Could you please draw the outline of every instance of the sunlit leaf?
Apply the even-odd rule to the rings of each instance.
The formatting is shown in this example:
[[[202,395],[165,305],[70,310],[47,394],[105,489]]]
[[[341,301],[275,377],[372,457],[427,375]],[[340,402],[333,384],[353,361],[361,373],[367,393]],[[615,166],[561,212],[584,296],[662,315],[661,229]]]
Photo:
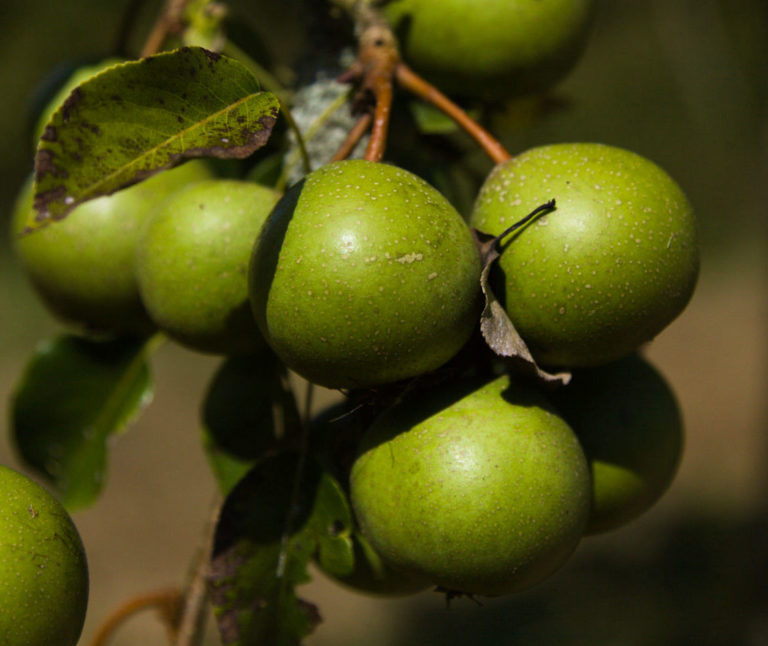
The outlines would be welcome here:
[[[31,467],[46,475],[60,493],[63,502],[67,508],[74,509],[93,504],[103,487],[107,466],[107,451],[109,438],[124,429],[151,399],[152,387],[150,370],[146,359],[145,342],[140,340],[120,340],[101,342],[65,335],[44,343],[33,355],[12,395],[10,420],[12,436],[22,459]]]
[[[198,47],[189,47],[110,67],[76,87],[46,125],[35,158],[35,215],[28,223],[28,228],[36,228],[64,217],[80,203],[99,196],[109,194],[164,169],[195,157],[245,158],[267,142],[278,115],[278,101],[273,94],[260,91],[259,83],[244,65],[235,60]]]

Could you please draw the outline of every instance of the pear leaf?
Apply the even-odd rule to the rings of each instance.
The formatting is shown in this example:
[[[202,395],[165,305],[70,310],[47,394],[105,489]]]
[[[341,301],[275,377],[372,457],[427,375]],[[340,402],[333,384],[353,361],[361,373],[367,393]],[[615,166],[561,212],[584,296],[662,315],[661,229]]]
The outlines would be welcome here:
[[[260,91],[259,82],[244,65],[234,59],[197,47],[187,47],[153,56],[112,66],[77,86],[53,115],[45,127],[35,156],[35,210],[27,224],[28,231],[63,218],[78,205],[90,199],[109,194],[186,160],[199,157],[245,158],[267,142],[279,112],[278,100],[272,93]]]
[[[553,200],[538,207],[518,222],[497,237],[474,229],[471,229],[481,256],[482,266],[481,279],[481,288],[485,298],[484,308],[481,314],[480,329],[487,344],[496,354],[512,363],[522,372],[531,375],[544,384],[565,385],[570,381],[571,376],[569,372],[549,373],[538,366],[527,345],[515,327],[501,303],[497,300],[490,283],[490,275],[493,264],[500,255],[499,246],[502,239],[513,231],[523,226],[542,213],[550,211],[556,207]]]
[[[152,399],[152,380],[146,356],[145,341],[135,339],[119,339],[111,341],[94,341],[74,336],[64,335],[42,344],[33,355],[11,397],[10,427],[13,439],[24,462],[49,478],[69,510],[85,507],[95,502],[104,485],[109,439],[126,428]]]
[[[296,587],[309,581],[308,563],[316,552],[337,571],[351,572],[354,557],[351,537],[353,530],[351,515],[342,489],[330,475],[321,471],[317,464],[294,452],[282,452],[270,456],[254,466],[229,494],[223,505],[216,530],[209,577],[212,603],[224,646],[297,646],[321,621],[316,606],[296,595]]]

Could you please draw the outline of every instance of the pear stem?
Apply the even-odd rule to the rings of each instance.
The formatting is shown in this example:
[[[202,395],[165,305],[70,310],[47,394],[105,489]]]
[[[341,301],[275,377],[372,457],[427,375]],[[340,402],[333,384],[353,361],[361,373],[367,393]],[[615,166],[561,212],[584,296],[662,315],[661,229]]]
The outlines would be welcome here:
[[[118,628],[128,619],[139,612],[150,609],[158,610],[168,630],[171,641],[175,640],[176,624],[182,601],[180,590],[174,589],[165,589],[144,594],[129,600],[116,609],[104,622],[89,646],[106,646]]]
[[[512,156],[502,145],[499,141],[455,103],[431,84],[418,75],[403,62],[399,62],[395,70],[395,76],[398,83],[404,88],[428,103],[436,107],[452,119],[473,138],[496,164],[508,161]]]
[[[373,120],[373,115],[369,112],[365,112],[358,120],[353,128],[349,132],[347,137],[341,146],[333,156],[331,161],[340,161],[349,157],[352,153],[360,140],[370,127]]]
[[[358,60],[362,74],[362,84],[359,96],[362,100],[367,95],[373,97],[374,107],[371,128],[371,136],[365,155],[365,160],[377,162],[382,160],[385,151],[393,98],[393,79],[399,58],[393,34],[386,25],[375,23],[365,29],[360,38],[360,51]]]

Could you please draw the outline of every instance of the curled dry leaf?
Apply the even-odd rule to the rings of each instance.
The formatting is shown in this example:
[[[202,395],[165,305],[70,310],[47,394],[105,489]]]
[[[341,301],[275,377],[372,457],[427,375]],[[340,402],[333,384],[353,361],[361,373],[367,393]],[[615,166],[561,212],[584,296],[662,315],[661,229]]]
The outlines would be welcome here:
[[[485,304],[481,316],[480,327],[483,338],[496,355],[510,361],[522,372],[529,374],[546,384],[555,385],[566,385],[570,380],[571,375],[567,372],[549,373],[538,366],[528,347],[492,290],[489,277],[494,261],[500,256],[499,245],[502,239],[515,230],[528,223],[537,216],[555,209],[555,201],[551,200],[539,206],[522,219],[498,236],[493,236],[473,228],[472,232],[480,253],[482,263],[481,286],[485,299]]]

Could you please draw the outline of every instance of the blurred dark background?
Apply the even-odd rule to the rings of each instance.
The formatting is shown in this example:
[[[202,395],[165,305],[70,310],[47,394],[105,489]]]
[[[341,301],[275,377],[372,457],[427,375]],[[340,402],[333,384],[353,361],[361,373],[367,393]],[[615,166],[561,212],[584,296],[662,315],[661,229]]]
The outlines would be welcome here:
[[[768,445],[766,397],[768,294],[768,4],[763,0],[607,0],[602,2],[590,44],[575,71],[557,90],[568,106],[525,128],[502,134],[511,151],[556,141],[597,141],[627,147],[658,162],[680,182],[696,207],[702,227],[703,263],[700,284],[688,310],[649,347],[648,354],[676,390],[687,426],[686,451],[678,478],[662,501],[642,518],[612,534],[586,539],[569,564],[542,587],[510,598],[483,600],[481,607],[459,598],[447,610],[442,597],[429,592],[407,600],[376,600],[347,592],[318,577],[304,592],[320,606],[325,622],[307,643],[316,645],[419,646],[559,644],[601,646],[768,645]],[[197,405],[216,361],[167,346],[155,357],[156,400],[129,432],[116,440],[105,494],[92,509],[74,515],[88,550],[92,574],[92,598],[83,641],[85,645],[109,610],[133,594],[182,581],[215,490],[198,443]],[[0,240],[0,390],[4,403],[35,344],[59,329],[33,297],[10,253],[6,222],[17,190],[31,169],[32,155],[29,115],[41,82],[64,63],[102,58],[123,44],[134,51],[160,2],[3,0],[0,4],[0,142],[0,211],[5,219]],[[254,30],[287,61],[295,50],[295,29],[280,15],[296,2],[237,2],[231,4],[249,15]],[[121,632],[114,646],[163,644],[163,631],[151,617],[138,617]],[[9,441],[4,413],[0,438],[0,462],[20,467]],[[132,38],[121,38],[126,10],[137,8]]]

